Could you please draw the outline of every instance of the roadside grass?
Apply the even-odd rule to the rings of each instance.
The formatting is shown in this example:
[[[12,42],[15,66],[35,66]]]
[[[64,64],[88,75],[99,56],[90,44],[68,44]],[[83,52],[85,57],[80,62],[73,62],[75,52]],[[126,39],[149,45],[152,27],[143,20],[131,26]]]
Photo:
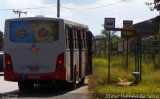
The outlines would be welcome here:
[[[124,58],[126,57],[116,57],[115,55],[115,57],[111,59],[111,74],[110,78],[111,78],[110,82],[108,85],[107,71],[108,63],[107,58],[93,58],[93,73],[90,77],[89,75],[89,90],[93,93],[93,97],[92,98],[94,99],[95,97],[100,99],[106,95],[107,94],[117,93],[118,94],[124,94],[128,93],[129,94],[138,94],[144,93],[142,94],[160,93],[160,78],[159,73],[160,75],[160,70],[155,70],[152,62],[145,62],[145,60],[143,60],[142,65],[142,82],[137,85],[127,86],[123,87],[121,86],[117,86],[116,83],[118,83],[120,79],[124,81],[133,81],[134,79],[134,78],[131,72],[135,70],[134,58],[130,57],[129,62],[129,66],[127,71],[125,68],[125,63]]]

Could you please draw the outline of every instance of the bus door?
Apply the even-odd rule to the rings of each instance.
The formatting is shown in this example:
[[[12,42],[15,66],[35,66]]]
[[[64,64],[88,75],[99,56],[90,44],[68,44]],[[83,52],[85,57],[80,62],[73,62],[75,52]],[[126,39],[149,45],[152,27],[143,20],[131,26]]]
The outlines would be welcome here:
[[[71,27],[66,27],[68,31],[67,30],[68,34],[68,39],[69,43],[68,41],[69,44],[68,45],[69,49],[67,51],[68,55],[66,59],[67,59],[68,65],[67,63],[68,67],[67,69],[71,69],[67,71],[70,71],[69,75],[70,73],[70,80],[73,80],[73,64],[74,66],[73,62],[74,60],[73,56],[74,52],[73,54],[74,50],[73,45],[73,28]]]
[[[78,42],[79,56],[79,78],[82,78],[82,43],[81,34],[81,30],[79,28],[77,31],[78,38]]]
[[[73,49],[74,47],[73,51],[74,49],[73,54],[73,64],[74,68],[73,69],[75,73],[74,74],[76,80],[78,81],[79,79],[79,55],[78,42],[78,27],[74,27],[73,30]]]
[[[87,33],[86,37],[87,35],[87,42],[88,56],[88,64],[86,69],[88,69],[86,71],[87,75],[93,74],[92,73],[92,33],[89,31],[87,31],[86,35]]]
[[[81,67],[82,65],[81,72],[81,77],[84,78],[86,74],[87,58],[86,55],[87,55],[86,42],[86,30],[82,30],[81,33],[81,48],[82,46],[81,54],[82,59],[81,57],[82,61],[81,59],[82,62],[82,64]]]

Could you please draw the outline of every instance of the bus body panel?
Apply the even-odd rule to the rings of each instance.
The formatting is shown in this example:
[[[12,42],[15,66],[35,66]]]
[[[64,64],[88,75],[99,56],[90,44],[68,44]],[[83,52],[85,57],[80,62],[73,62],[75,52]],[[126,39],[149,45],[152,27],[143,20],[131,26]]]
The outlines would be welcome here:
[[[40,74],[38,75],[47,74],[51,74],[55,72],[56,72],[56,66],[57,58],[60,53],[65,53],[65,43],[64,36],[63,31],[64,33],[63,24],[63,20],[58,21],[57,20],[47,19],[47,18],[44,20],[57,21],[58,23],[60,25],[58,29],[59,34],[59,38],[58,40],[54,42],[45,43],[43,42],[41,43],[37,42],[39,43],[34,42],[32,43],[14,42],[10,40],[10,37],[9,32],[13,32],[9,30],[11,29],[10,24],[12,22],[23,21],[23,19],[6,20],[6,26],[9,28],[6,28],[5,33],[5,37],[4,52],[11,56],[13,66],[13,70],[15,74],[20,75],[24,74],[29,75],[34,75]],[[32,21],[33,19],[31,18],[25,18],[24,20]],[[33,47],[36,48],[37,51],[32,51]],[[41,18],[39,19],[34,19],[35,20],[40,21],[38,20],[43,20]],[[7,79],[7,77],[6,76],[6,80],[9,80],[11,79]],[[22,78],[20,78],[16,80],[20,80]],[[15,80],[16,79],[12,79],[10,80]],[[64,60],[65,62],[65,58],[64,56]],[[64,61],[64,65],[65,67],[65,63]],[[4,73],[7,74],[7,72]],[[62,79],[65,80],[67,79]]]
[[[72,33],[72,38],[69,38],[72,40],[69,41],[72,46],[72,48],[66,48],[66,44],[67,40],[66,41],[65,27],[66,23],[71,28],[70,32],[73,33],[73,30],[83,30],[87,31],[88,27],[85,25],[80,24],[65,20],[61,19],[53,18],[36,18],[30,17],[32,18],[22,18],[12,19],[6,20],[5,25],[4,47],[4,51],[5,55],[4,60],[5,60],[4,65],[4,79],[10,81],[15,81],[28,80],[37,81],[41,80],[54,81],[60,80],[64,81],[73,82],[73,77],[76,75],[77,81],[79,81],[79,79],[85,78],[86,74],[86,70],[88,62],[87,45],[85,49],[74,48],[75,44],[74,39]],[[14,34],[14,29],[11,30],[9,29],[17,26],[22,27],[20,26],[25,27],[28,22],[42,22],[44,21],[44,24],[43,24],[37,23],[45,27],[45,21],[57,22],[58,24],[58,40],[51,42],[46,42],[46,39],[43,43],[39,39],[37,40],[41,42],[33,42],[35,41],[28,42],[27,40],[22,41],[19,39],[14,39],[14,36],[18,36]],[[23,38],[23,31],[18,34],[19,36]],[[22,20],[25,24],[25,25],[17,22],[21,22]],[[76,68],[76,73],[75,75],[74,72],[75,66]],[[46,31],[49,32],[43,28],[41,29],[45,31]],[[58,67],[62,65],[62,68]],[[13,32],[13,34],[10,33]],[[13,23],[16,22],[18,23]]]
[[[82,70],[81,77],[83,77],[83,79],[86,75],[85,76],[86,72],[86,51],[82,50]]]
[[[76,70],[76,75],[77,77],[76,78],[78,81],[79,77],[79,71],[80,73],[79,69],[80,71],[79,66],[79,51],[78,50],[74,50],[73,55],[73,62],[74,60],[73,65],[73,72],[75,68]],[[74,75],[75,75],[75,74],[74,73]]]
[[[5,46],[8,48],[4,52],[10,55],[11,55],[13,65],[14,69],[15,72],[20,73],[34,73],[32,74],[42,73],[55,72],[56,62],[58,54],[62,53],[63,52],[63,48],[62,48],[56,44],[51,44],[50,46],[52,47],[46,47],[40,47],[44,45],[42,44],[38,44],[40,45],[35,44],[35,45],[38,50],[37,52],[32,52],[32,44],[31,44],[27,46],[24,44],[11,44],[15,46]],[[57,49],[55,48],[60,48],[54,51],[51,49]],[[37,70],[34,70],[34,68],[36,69],[37,67]]]
[[[66,50],[66,77],[67,81],[68,81],[72,80],[70,78],[70,64],[71,66],[70,60],[71,62],[70,57],[70,50]]]

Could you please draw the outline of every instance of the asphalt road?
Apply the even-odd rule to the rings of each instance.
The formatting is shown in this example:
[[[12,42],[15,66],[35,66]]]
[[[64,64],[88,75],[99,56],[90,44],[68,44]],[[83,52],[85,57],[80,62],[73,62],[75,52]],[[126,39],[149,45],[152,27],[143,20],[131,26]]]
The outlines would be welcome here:
[[[90,95],[88,89],[88,85],[87,87],[88,82],[86,81],[84,86],[80,86],[75,90],[67,89],[69,88],[59,85],[54,85],[44,86],[40,86],[36,87],[33,91],[27,92],[22,92],[18,90],[18,87],[16,82],[12,82],[4,81],[4,80],[3,76],[0,76],[0,98],[5,99],[27,99],[25,98],[34,99],[44,98],[51,99],[89,99]]]

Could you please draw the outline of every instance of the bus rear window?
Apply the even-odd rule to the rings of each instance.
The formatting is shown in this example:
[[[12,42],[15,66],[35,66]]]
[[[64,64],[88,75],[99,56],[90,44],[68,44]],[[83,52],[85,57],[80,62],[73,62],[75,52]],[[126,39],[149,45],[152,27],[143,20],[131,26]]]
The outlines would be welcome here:
[[[31,43],[48,42],[53,42],[58,40],[58,36],[59,32],[58,34],[59,29],[58,22],[53,21],[39,20],[27,20],[23,21],[12,21],[10,22],[9,35],[10,40],[14,42],[27,43]]]

